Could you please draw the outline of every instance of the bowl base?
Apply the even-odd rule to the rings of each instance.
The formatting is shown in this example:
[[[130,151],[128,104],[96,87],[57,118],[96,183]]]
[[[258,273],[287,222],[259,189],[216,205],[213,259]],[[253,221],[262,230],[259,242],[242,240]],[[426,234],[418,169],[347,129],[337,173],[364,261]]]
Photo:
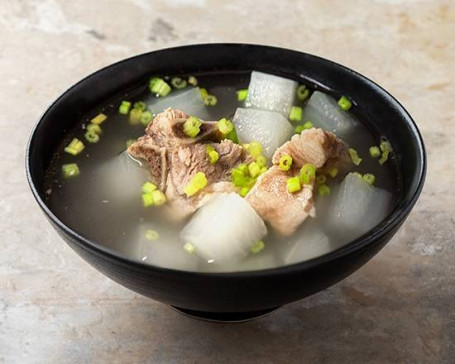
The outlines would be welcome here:
[[[186,316],[205,321],[223,323],[238,323],[245,322],[257,319],[266,316],[281,307],[280,306],[272,308],[262,310],[245,312],[208,312],[192,310],[178,307],[174,306],[169,306],[174,309],[180,313]]]

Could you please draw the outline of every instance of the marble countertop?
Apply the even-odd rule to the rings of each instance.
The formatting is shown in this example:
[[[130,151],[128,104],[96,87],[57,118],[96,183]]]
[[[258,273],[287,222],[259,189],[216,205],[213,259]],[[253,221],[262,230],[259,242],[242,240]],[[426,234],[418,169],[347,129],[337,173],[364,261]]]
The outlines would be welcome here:
[[[453,1],[419,0],[271,1],[171,0],[167,1],[127,0],[108,1],[6,0],[0,5],[0,126],[1,144],[0,177],[0,363],[119,363],[126,362],[187,363],[231,362],[235,363],[316,362],[385,363],[450,363],[455,357],[455,138],[455,5]],[[260,320],[238,325],[212,324],[187,318],[164,305],[136,294],[111,281],[84,262],[54,232],[35,203],[26,183],[24,169],[24,151],[31,128],[50,102],[68,87],[88,74],[115,61],[153,49],[190,43],[223,41],[260,43],[292,48],[326,57],[356,70],[379,83],[399,99],[415,119],[424,137],[428,153],[428,177],[422,196],[402,229],[376,257],[354,274],[338,284],[307,299],[288,305]]]

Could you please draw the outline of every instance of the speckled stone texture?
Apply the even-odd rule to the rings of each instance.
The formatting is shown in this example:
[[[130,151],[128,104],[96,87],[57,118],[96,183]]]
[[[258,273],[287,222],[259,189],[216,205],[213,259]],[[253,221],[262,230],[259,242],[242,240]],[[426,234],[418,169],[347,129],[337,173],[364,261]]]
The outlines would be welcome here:
[[[211,363],[288,363],[292,362],[325,363],[453,363],[455,358],[455,118],[455,3],[451,1],[414,0],[272,1],[171,0],[167,1],[127,0],[108,1],[0,0],[0,129],[1,133],[0,188],[0,363]],[[240,325],[211,324],[187,318],[163,305],[133,293],[107,279],[74,254],[54,232],[33,200],[25,181],[24,168],[25,146],[32,126],[52,100],[78,80],[101,67],[132,55],[164,47],[199,42],[219,42],[224,41],[260,43],[291,48],[323,56],[348,66],[376,81],[398,98],[414,117],[426,141],[429,161],[427,182],[420,200],[402,229],[383,251],[361,269],[344,281],[307,299],[291,304],[260,320]]]

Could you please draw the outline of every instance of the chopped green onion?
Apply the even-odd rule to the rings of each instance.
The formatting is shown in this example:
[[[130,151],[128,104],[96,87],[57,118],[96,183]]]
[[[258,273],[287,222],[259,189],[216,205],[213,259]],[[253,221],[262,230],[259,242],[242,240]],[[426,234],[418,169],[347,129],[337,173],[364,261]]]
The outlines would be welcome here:
[[[378,158],[381,154],[380,148],[376,146],[373,146],[369,148],[369,152],[371,157],[376,158]]]
[[[193,86],[197,86],[198,85],[198,81],[196,77],[192,76],[189,76],[188,79],[188,83]]]
[[[107,118],[106,114],[100,113],[91,120],[91,123],[98,125],[104,122]]]
[[[146,193],[148,194],[142,194],[142,202],[144,207],[149,207],[154,205],[153,197],[151,193]]]
[[[98,142],[100,138],[99,135],[93,132],[89,131],[87,131],[84,136],[86,140],[90,143],[96,143]]]
[[[137,108],[134,108],[130,111],[129,116],[129,120],[130,124],[135,125],[139,124],[141,121],[141,117],[143,112],[141,109]]]
[[[174,88],[178,89],[182,89],[186,87],[187,85],[187,81],[179,77],[175,77],[171,79],[171,84]]]
[[[215,150],[213,146],[209,145],[206,145],[206,151],[209,158],[209,160],[211,164],[215,164],[219,159],[219,153]]]
[[[142,185],[142,192],[145,193],[151,193],[156,190],[158,189],[156,185],[150,182],[147,182]]]
[[[129,112],[131,106],[131,102],[127,101],[122,101],[119,107],[119,113],[125,115],[127,115]]]
[[[390,144],[387,140],[383,140],[379,146],[381,148],[382,154],[381,158],[379,159],[379,163],[381,166],[389,159],[389,155],[392,150],[393,150],[391,145]]]
[[[316,174],[316,168],[313,164],[307,163],[300,168],[300,178],[303,184],[310,184],[314,181]]]
[[[91,124],[87,125],[86,130],[96,134],[101,134],[102,130],[100,126],[99,125],[90,123]]]
[[[362,158],[359,157],[357,151],[354,149],[349,147],[348,152],[353,163],[357,166],[362,162]]]
[[[334,167],[332,167],[328,169],[328,173],[331,178],[335,178],[338,174],[339,171],[338,168]]]
[[[187,253],[192,254],[195,252],[195,246],[193,244],[189,243],[185,243],[183,247],[183,248]]]
[[[208,96],[208,92],[206,88],[199,88],[200,93],[203,100],[206,100],[204,99]]]
[[[319,196],[326,196],[330,195],[331,191],[330,187],[328,185],[324,184],[323,184],[319,186],[318,191]]]
[[[72,163],[70,164],[66,164],[62,165],[62,171],[64,178],[69,178],[78,176],[80,173],[80,171],[78,166],[76,163]]]
[[[137,141],[133,139],[128,139],[125,143],[127,149],[133,144]]]
[[[190,197],[194,196],[194,195],[206,186],[208,182],[206,177],[204,173],[202,172],[197,172],[190,181],[189,184],[185,187],[184,191],[187,196]]]
[[[160,206],[166,203],[167,200],[166,197],[163,192],[157,189],[151,192],[151,195],[153,199],[153,204],[156,206]]]
[[[198,118],[194,116],[190,116],[185,122],[183,126],[183,130],[186,135],[192,138],[196,137],[200,132],[200,127],[202,123],[199,118]]]
[[[237,134],[235,128],[234,128],[227,134],[226,134],[225,138],[231,140],[233,142],[238,144],[239,142]]]
[[[292,177],[287,179],[287,188],[288,192],[293,193],[297,192],[301,190],[301,186],[300,182],[299,177],[295,176],[297,177]]]
[[[390,142],[386,141],[382,141],[380,144],[380,148],[382,152],[387,152],[385,151],[391,152],[393,150],[391,145]]]
[[[289,115],[289,120],[294,121],[301,121],[302,117],[302,108],[297,106],[292,106]]]
[[[254,254],[256,254],[263,250],[265,247],[265,243],[262,241],[257,241],[257,242],[253,244],[251,248],[251,252]]]
[[[327,181],[327,177],[324,175],[318,175],[316,178],[316,180],[317,184],[321,184],[321,185],[326,183]]]
[[[83,142],[76,138],[74,138],[69,144],[68,146],[64,148],[64,151],[74,156],[79,155],[77,154],[81,153],[85,146],[84,146]]]
[[[238,101],[243,101],[247,98],[248,94],[248,89],[242,89],[235,92],[237,93],[237,97]]]
[[[363,175],[362,178],[365,182],[367,182],[370,186],[374,184],[375,180],[375,175],[374,175],[370,173],[367,173]]]
[[[206,106],[215,106],[217,103],[217,97],[213,95],[208,95],[204,98],[204,102]]]
[[[346,96],[342,96],[338,101],[338,105],[342,110],[347,111],[352,107],[352,103],[351,102]]]
[[[145,233],[145,236],[147,240],[154,241],[159,239],[159,233],[156,231],[151,229],[147,229]]]
[[[245,197],[248,193],[250,191],[250,187],[242,187],[240,191],[240,195],[243,197]]]
[[[159,97],[163,97],[168,95],[171,91],[171,88],[168,83],[166,83],[163,79],[155,77],[149,80],[149,88],[151,92],[152,93]]]
[[[253,141],[247,144],[244,144],[244,148],[248,151],[249,154],[255,158],[256,158],[262,155],[263,149],[262,145],[258,142],[257,141]]]
[[[244,163],[242,163],[238,165],[237,169],[243,173],[245,176],[248,172],[248,166]]]
[[[304,125],[299,125],[295,127],[295,131],[298,135],[299,134],[305,130],[306,130],[310,129],[314,127],[314,124],[312,122],[308,121],[303,124]]]
[[[287,171],[291,168],[292,164],[293,161],[291,156],[287,155],[282,155],[279,161],[279,168],[283,171]]]
[[[137,101],[139,102],[135,102],[133,106],[133,109],[137,109],[141,111],[145,111],[147,108],[147,107],[146,103],[142,101]]]
[[[255,160],[258,165],[262,168],[262,167],[267,166],[267,161],[266,157],[261,154],[262,155],[257,156]]]
[[[234,131],[234,126],[232,122],[229,120],[225,118],[223,118],[219,120],[217,125],[221,133],[225,135],[229,134],[233,129]]]
[[[248,165],[248,167],[249,175],[254,178],[258,176],[260,172],[260,168],[258,164],[255,162],[253,162]]]
[[[241,187],[245,185],[246,179],[245,173],[244,173],[240,170],[237,168],[238,169],[233,169],[231,173],[231,177],[232,183],[236,186]]]
[[[262,168],[261,166],[260,175],[261,175],[267,171],[268,169],[268,167],[267,166],[263,166]]]
[[[142,112],[140,120],[141,122],[144,126],[148,126],[151,121],[153,117],[152,113],[149,111],[146,111]]]
[[[307,99],[309,95],[310,92],[309,91],[305,85],[300,85],[297,89],[297,96],[300,101],[303,101]]]

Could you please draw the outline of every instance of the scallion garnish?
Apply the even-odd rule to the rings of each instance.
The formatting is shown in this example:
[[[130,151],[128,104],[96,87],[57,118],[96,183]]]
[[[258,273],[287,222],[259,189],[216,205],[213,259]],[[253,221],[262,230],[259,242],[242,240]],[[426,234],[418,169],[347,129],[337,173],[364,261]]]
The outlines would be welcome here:
[[[262,167],[267,166],[267,161],[266,157],[261,154],[262,155],[257,156],[255,160],[258,165],[262,168]]]
[[[243,197],[245,197],[248,193],[250,191],[250,187],[242,187],[240,191],[240,195]]]
[[[142,101],[137,101],[139,102],[135,102],[133,106],[133,109],[137,109],[141,111],[145,111],[147,108],[147,107],[146,103]]]
[[[283,171],[287,171],[291,168],[292,164],[293,161],[291,156],[287,155],[284,155],[280,157],[279,164],[279,168]]]
[[[302,108],[298,106],[292,106],[289,115],[289,120],[296,122],[297,121],[301,121],[302,117]]]
[[[208,95],[204,98],[204,102],[206,106],[215,106],[217,103],[217,97],[213,95]]]
[[[303,124],[304,125],[299,125],[295,127],[295,131],[298,135],[299,134],[305,130],[306,130],[310,129],[314,127],[314,124],[312,122],[308,121]]]
[[[301,101],[303,101],[307,99],[309,95],[310,92],[309,91],[305,85],[300,85],[297,89],[297,98]]]
[[[64,151],[74,156],[79,155],[77,154],[81,153],[85,146],[84,146],[83,142],[76,138],[74,138],[68,145],[68,146],[64,148]]]
[[[188,83],[193,86],[197,86],[198,85],[198,81],[196,77],[192,76],[189,76],[188,79]]]
[[[316,175],[316,168],[313,164],[309,163],[305,163],[300,170],[300,179],[303,184],[309,184],[313,183],[314,180]]]
[[[339,171],[338,168],[334,167],[332,167],[328,169],[328,173],[331,178],[335,178],[337,175]]]
[[[388,160],[388,157],[390,153],[393,150],[391,146],[390,142],[386,141],[382,141],[380,144],[380,148],[382,152],[381,158],[379,160],[379,164],[382,165]]]
[[[376,176],[370,173],[367,173],[362,176],[362,179],[366,182],[371,186],[374,184],[376,178],[374,177]]]
[[[99,135],[102,131],[101,127],[99,125],[90,123],[86,126],[86,130]]]
[[[316,178],[316,182],[321,185],[326,183],[327,181],[327,177],[324,175],[318,175]]]
[[[100,138],[99,135],[93,132],[89,131],[87,131],[84,135],[85,139],[90,143],[96,143],[98,142]]]
[[[99,125],[104,122],[107,118],[106,114],[100,113],[91,120],[91,123],[98,125]]]
[[[143,111],[140,118],[141,123],[145,126],[148,126],[151,121],[152,121],[153,117],[152,113],[149,111]]]
[[[261,167],[255,162],[251,162],[248,166],[248,171],[250,176],[254,178],[255,178],[259,175]]]
[[[330,187],[328,185],[324,184],[323,184],[318,187],[318,192],[319,196],[326,196],[330,195],[331,191]]]
[[[142,185],[142,192],[146,194],[148,193],[152,193],[154,191],[158,189],[156,185],[150,182],[147,182]]]
[[[62,165],[62,169],[63,177],[66,178],[70,178],[78,176],[80,173],[80,171],[78,165],[75,163],[69,163],[71,164],[66,164]]]
[[[369,152],[371,157],[376,158],[378,158],[381,154],[380,148],[376,146],[373,146],[369,148]]]
[[[146,239],[150,241],[154,241],[159,239],[159,234],[156,230],[148,229],[147,229],[145,233],[145,235]]]
[[[223,135],[226,135],[231,132],[234,128],[234,127],[233,123],[229,120],[225,118],[223,118],[217,122],[219,123],[217,124],[220,131]]]
[[[183,247],[183,248],[187,253],[192,254],[195,252],[195,246],[193,244],[189,243],[185,243]]]
[[[247,98],[248,94],[248,89],[242,89],[235,92],[237,93],[237,97],[238,101],[243,101]]]
[[[150,79],[149,83],[149,87],[150,91],[158,97],[162,97],[166,96],[171,92],[171,88],[168,83],[166,83],[163,79],[156,77],[154,77]]]
[[[171,84],[174,88],[178,89],[182,89],[186,87],[187,85],[187,81],[179,77],[173,77],[171,80]]]
[[[206,177],[204,173],[202,172],[197,172],[193,177],[188,184],[184,189],[185,194],[186,194],[188,198],[193,196],[205,187],[207,186],[208,182]]]
[[[338,105],[342,110],[347,111],[352,107],[352,103],[351,102],[346,96],[342,96],[338,101]]]
[[[202,123],[199,118],[195,117],[196,116],[192,116],[187,119],[183,125],[183,130],[186,135],[192,138],[196,137],[199,134]]]
[[[299,177],[295,176],[297,177],[292,177],[287,179],[287,188],[288,192],[293,193],[297,192],[301,190],[301,186],[300,182]]]
[[[206,100],[204,99],[208,96],[208,92],[206,88],[199,88],[200,93],[203,100]]]
[[[209,160],[211,164],[215,164],[218,160],[219,158],[219,154],[214,148],[212,145],[207,144],[206,146],[206,150]]]
[[[141,109],[137,108],[134,108],[130,111],[129,116],[129,120],[130,124],[134,125],[138,125],[141,121],[141,117],[143,112]]]
[[[131,102],[127,101],[123,100],[125,101],[122,101],[119,107],[119,113],[125,115],[127,115],[128,114],[131,107]]]
[[[256,254],[263,250],[265,247],[265,243],[262,241],[257,241],[257,242],[253,244],[251,248],[251,252],[254,254]]]
[[[362,158],[359,157],[357,151],[354,149],[349,147],[348,152],[353,163],[357,166],[362,162]]]

